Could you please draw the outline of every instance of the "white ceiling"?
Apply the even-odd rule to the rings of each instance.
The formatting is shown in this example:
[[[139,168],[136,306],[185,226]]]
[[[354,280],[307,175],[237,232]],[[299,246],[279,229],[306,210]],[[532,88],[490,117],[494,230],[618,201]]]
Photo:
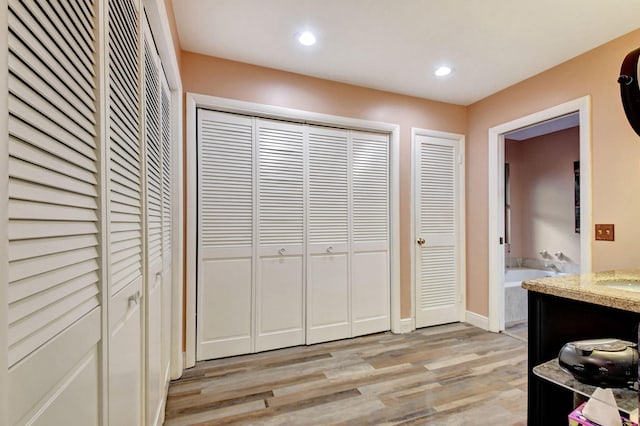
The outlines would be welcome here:
[[[181,46],[184,50],[392,92],[457,104],[467,105],[640,27],[640,1],[635,0],[264,0],[173,0]],[[314,31],[318,41],[315,46],[305,47],[298,44],[295,35],[305,30]],[[437,78],[432,73],[440,64],[449,64],[455,71],[449,77]]]

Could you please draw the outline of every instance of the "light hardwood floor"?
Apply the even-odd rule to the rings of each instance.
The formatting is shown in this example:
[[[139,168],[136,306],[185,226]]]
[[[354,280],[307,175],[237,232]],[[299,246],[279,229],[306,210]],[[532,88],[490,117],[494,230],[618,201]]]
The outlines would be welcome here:
[[[400,424],[405,425],[526,425],[526,372],[527,354],[525,342],[507,335],[490,333],[464,323],[458,323],[422,329],[409,334],[397,335],[385,333],[339,341],[203,362],[186,371],[182,378],[170,383],[165,425],[226,424],[287,425],[326,425],[333,424],[356,425]]]

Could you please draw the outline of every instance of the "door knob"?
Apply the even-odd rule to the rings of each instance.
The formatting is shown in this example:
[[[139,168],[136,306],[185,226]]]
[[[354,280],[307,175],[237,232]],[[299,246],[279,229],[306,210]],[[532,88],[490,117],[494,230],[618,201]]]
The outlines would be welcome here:
[[[421,237],[417,239],[417,243],[421,246],[425,244],[425,239]]]

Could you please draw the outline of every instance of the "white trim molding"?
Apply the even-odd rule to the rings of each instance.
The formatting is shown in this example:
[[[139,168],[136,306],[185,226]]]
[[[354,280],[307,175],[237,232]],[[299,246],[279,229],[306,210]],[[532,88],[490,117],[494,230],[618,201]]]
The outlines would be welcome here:
[[[0,141],[0,198],[3,206],[0,210],[0,299],[1,306],[0,311],[0,363],[1,367],[0,372],[0,424],[9,424],[8,405],[8,335],[8,291],[8,273],[8,210],[7,206],[8,194],[8,77],[5,73],[0,82],[0,93],[5,94],[0,99],[0,132],[3,136]],[[8,47],[8,9],[7,2],[3,0],[0,12],[0,45]],[[0,69],[8,70],[8,49],[4,48],[0,54]]]
[[[465,322],[466,322],[476,327],[480,328],[484,330],[489,330],[489,321],[488,317],[480,315],[476,313],[470,311],[466,311],[466,317]]]
[[[196,269],[197,255],[196,251],[197,233],[197,131],[196,127],[197,109],[203,108],[225,112],[242,114],[309,124],[388,133],[390,137],[390,164],[391,196],[390,216],[391,244],[391,257],[390,261],[391,289],[390,295],[391,331],[395,333],[401,333],[403,329],[400,313],[400,258],[399,181],[399,125],[338,116],[217,97],[199,94],[186,93],[186,198],[186,317],[186,336],[185,367],[194,366],[196,361],[196,300],[197,278]]]
[[[592,272],[592,249],[591,242],[593,238],[591,195],[592,184],[591,175],[591,107],[590,96],[586,96],[543,110],[488,129],[488,255],[489,269],[488,283],[489,297],[489,331],[498,332],[504,330],[504,293],[501,289],[504,281],[504,246],[498,242],[504,237],[504,166],[504,134],[559,117],[577,112],[579,113],[580,167],[580,201],[581,205],[580,224],[580,273]]]
[[[412,317],[408,318],[402,318],[400,321],[400,330],[397,332],[400,334],[404,334],[409,333],[415,330],[415,324],[414,319],[415,318]]]

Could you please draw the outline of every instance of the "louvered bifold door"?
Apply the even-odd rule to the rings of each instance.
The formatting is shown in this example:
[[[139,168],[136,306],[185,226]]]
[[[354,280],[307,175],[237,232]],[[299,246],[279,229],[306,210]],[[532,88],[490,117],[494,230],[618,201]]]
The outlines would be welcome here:
[[[143,86],[144,126],[146,194],[145,200],[146,228],[145,232],[147,255],[147,270],[145,288],[145,340],[146,414],[150,424],[158,424],[160,420],[161,398],[164,386],[162,378],[162,273],[163,266],[162,251],[162,139],[161,116],[160,77],[159,59],[148,26],[145,24],[144,51],[144,82]]]
[[[309,126],[308,135],[308,233],[307,248],[308,252],[307,295],[307,344],[351,337],[350,317],[349,246],[349,238],[348,131]]]
[[[418,186],[416,193],[416,201],[419,211],[416,234],[420,243],[416,245],[416,326],[421,327],[451,322],[459,320],[459,288],[457,268],[456,229],[456,210],[457,188],[456,163],[457,151],[455,142],[451,140],[417,135],[416,157],[418,162],[416,169]]]
[[[304,175],[303,144],[305,126],[267,120],[257,120],[256,138],[257,160],[257,191],[258,249],[256,279],[256,317],[255,350],[260,351],[301,344],[305,342],[304,317]]]
[[[142,146],[140,102],[141,91],[140,82],[140,28],[137,2],[130,0],[108,1],[107,32],[107,91],[108,170],[109,266],[108,274],[109,284],[109,420],[110,424],[140,424],[142,417],[140,402],[142,393],[142,331],[140,302],[143,288],[142,170],[141,163]]]
[[[9,162],[8,247],[8,314],[9,424],[71,424],[81,419],[84,424],[98,424],[99,370],[98,344],[101,337],[100,319],[99,222],[98,144],[96,119],[97,85],[95,4],[91,1],[63,2],[38,2],[8,1]],[[74,409],[64,412],[57,411],[58,401],[74,398]]]
[[[389,228],[390,185],[389,172],[389,135],[360,132],[353,131],[351,135],[352,163],[351,167],[353,228],[352,237],[351,275],[352,285],[352,336],[390,330],[390,260],[389,243],[390,239]]]
[[[248,353],[252,351],[252,312],[253,248],[254,233],[253,218],[254,195],[253,178],[254,169],[253,152],[253,118],[244,117],[199,109],[197,115],[198,186],[197,323],[197,360]]]
[[[172,271],[172,258],[171,254],[172,248],[172,205],[173,201],[172,192],[173,181],[172,176],[173,167],[172,142],[172,130],[171,93],[164,73],[161,68],[161,102],[162,154],[162,259],[163,263],[162,278],[162,365],[163,382],[169,381],[169,376],[171,341]]]

